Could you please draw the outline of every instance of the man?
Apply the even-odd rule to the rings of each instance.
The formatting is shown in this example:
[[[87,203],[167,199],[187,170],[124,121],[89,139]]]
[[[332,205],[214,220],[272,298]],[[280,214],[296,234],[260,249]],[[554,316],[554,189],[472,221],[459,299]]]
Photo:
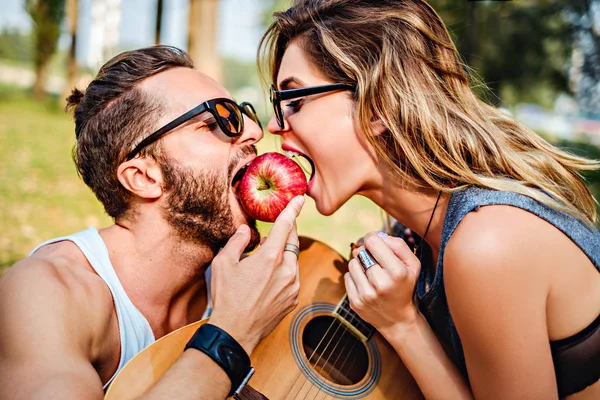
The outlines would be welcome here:
[[[254,223],[242,210],[236,198],[234,186],[242,168],[256,156],[255,144],[263,134],[250,104],[237,105],[219,84],[194,69],[187,54],[173,47],[157,46],[124,53],[106,63],[84,93],[75,90],[68,100],[74,110],[77,142],[74,157],[80,175],[116,222],[108,228],[87,230],[43,245],[8,270],[0,281],[0,399],[97,399],[123,364],[154,340],[209,315],[211,297],[214,306],[206,329],[200,328],[180,358],[145,396],[149,398],[216,399],[231,395],[250,371],[248,355],[297,303],[298,283],[296,218],[304,201],[295,197],[279,217],[262,246],[245,259],[242,254],[258,245],[259,236]],[[207,291],[204,274],[210,263],[212,272],[212,296]]]

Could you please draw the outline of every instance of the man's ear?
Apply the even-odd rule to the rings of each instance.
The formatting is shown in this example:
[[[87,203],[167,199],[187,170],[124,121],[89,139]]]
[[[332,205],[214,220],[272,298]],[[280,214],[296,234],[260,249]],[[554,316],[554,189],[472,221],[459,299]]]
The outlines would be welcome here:
[[[161,169],[159,165],[154,159],[145,157],[143,158],[135,158],[119,165],[117,172],[117,176],[119,181],[124,188],[134,194],[142,198],[149,199],[158,199],[163,193],[163,177]]]

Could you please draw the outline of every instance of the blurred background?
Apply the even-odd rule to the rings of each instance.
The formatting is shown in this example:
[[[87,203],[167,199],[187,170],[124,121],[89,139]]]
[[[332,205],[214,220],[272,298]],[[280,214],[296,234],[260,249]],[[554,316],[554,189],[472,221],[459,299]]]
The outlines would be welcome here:
[[[255,105],[265,123],[270,117],[270,106],[256,69],[256,52],[259,40],[276,11],[285,10],[289,2],[285,0],[0,0],[0,272],[28,254],[33,247],[46,239],[75,232],[91,226],[101,227],[111,224],[98,201],[77,175],[70,155],[75,139],[72,118],[64,112],[64,98],[72,87],[83,89],[104,62],[121,51],[159,43],[174,45],[188,51],[199,69],[216,78],[240,101],[250,101]],[[532,0],[498,1],[429,0],[449,27],[460,53],[481,82],[473,87],[485,101],[504,109],[551,142],[574,153],[600,160],[600,0]],[[347,257],[350,243],[365,233],[383,227],[383,214],[367,199],[356,197],[331,217],[320,216],[309,198],[298,224],[299,234],[322,240]],[[266,132],[258,152],[279,150],[277,139]],[[584,176],[596,197],[600,200],[600,172]],[[271,224],[260,224],[261,232],[267,233]]]

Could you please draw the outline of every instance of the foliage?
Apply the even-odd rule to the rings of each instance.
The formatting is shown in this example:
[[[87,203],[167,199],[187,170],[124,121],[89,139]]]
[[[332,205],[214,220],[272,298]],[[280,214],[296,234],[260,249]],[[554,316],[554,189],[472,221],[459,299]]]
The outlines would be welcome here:
[[[65,11],[65,0],[25,0],[25,7],[32,19],[35,42],[34,62],[37,76],[34,91],[38,96],[43,94],[45,76],[47,67],[57,47],[61,24]]]
[[[473,87],[483,99],[495,105],[500,105],[502,99],[504,103],[513,104],[524,102],[538,103],[550,108],[557,93],[569,91],[568,80],[568,66],[572,48],[572,28],[565,12],[565,3],[560,0],[494,1],[428,0],[432,7],[439,13],[452,35],[459,52],[477,79]],[[272,7],[265,12],[264,21],[267,26],[272,20],[273,12],[283,10],[290,4],[290,0],[273,0]],[[479,79],[492,91],[485,90],[478,84]],[[583,0],[574,0],[573,5],[580,7]]]
[[[553,143],[564,150],[576,155],[600,161],[600,147],[597,146],[585,140],[576,140],[572,141],[563,139],[562,140],[558,140]],[[600,170],[594,171],[587,171],[582,175],[587,185],[590,189],[596,200],[600,202]],[[597,203],[597,210],[600,215],[600,204]],[[596,222],[600,229],[600,217]]]
[[[30,15],[34,24],[34,32],[36,40],[35,49],[35,61],[36,65],[40,65],[50,58],[56,50],[58,40],[60,33],[60,28],[65,9],[65,0],[26,0],[25,5],[27,11]]]
[[[506,96],[509,103],[530,102],[551,106],[555,96],[547,96],[548,92],[555,93],[568,91],[568,74],[567,67],[572,47],[571,27],[564,11],[564,4],[556,0],[532,0],[525,2],[458,2],[450,0],[429,0],[430,4],[436,9],[453,35],[456,46],[467,64],[471,68],[480,76],[492,92],[493,96],[486,99],[493,104],[500,105],[500,98]]]
[[[33,43],[31,35],[23,33],[17,29],[6,28],[0,31],[0,59],[5,59],[22,62],[30,62],[33,58]]]
[[[233,58],[223,59],[223,83],[225,87],[232,91],[245,87],[259,87],[260,84],[258,80],[256,64],[253,62],[247,62]]]

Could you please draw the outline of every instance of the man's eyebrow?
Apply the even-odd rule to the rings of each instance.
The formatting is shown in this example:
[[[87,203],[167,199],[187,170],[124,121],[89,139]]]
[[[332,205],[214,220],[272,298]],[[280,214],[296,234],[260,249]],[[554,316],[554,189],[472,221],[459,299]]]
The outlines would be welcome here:
[[[284,90],[288,89],[291,84],[293,83],[300,87],[302,87],[306,86],[304,82],[297,78],[292,76],[285,79],[280,83],[280,90]]]

